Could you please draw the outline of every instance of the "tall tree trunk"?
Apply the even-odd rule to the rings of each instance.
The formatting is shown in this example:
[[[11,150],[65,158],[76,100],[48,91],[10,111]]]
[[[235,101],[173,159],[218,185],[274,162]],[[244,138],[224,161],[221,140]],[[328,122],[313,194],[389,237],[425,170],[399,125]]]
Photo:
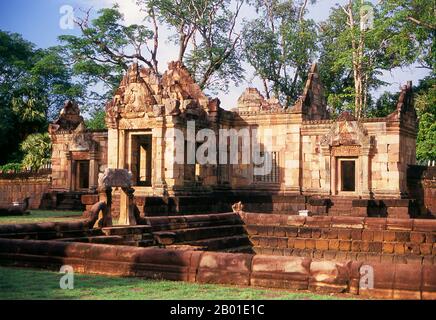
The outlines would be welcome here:
[[[266,99],[270,99],[270,94],[268,86],[267,81],[266,79],[262,77],[262,80],[264,88]]]

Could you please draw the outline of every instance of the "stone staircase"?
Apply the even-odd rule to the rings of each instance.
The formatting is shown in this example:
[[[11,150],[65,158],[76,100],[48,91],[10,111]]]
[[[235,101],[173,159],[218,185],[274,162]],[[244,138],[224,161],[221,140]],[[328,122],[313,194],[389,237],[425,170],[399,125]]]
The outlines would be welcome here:
[[[122,226],[108,227],[100,229],[93,229],[90,233],[92,234],[78,234],[74,237],[58,239],[55,241],[89,243],[100,244],[123,245],[142,247],[154,246],[153,236],[151,232],[151,226]]]
[[[243,224],[238,215],[231,213],[223,214],[212,214],[166,217],[148,217],[149,224],[151,225],[155,241],[161,246],[190,246],[209,251],[234,252],[242,252],[247,253],[252,252],[251,244],[245,231]]]
[[[151,227],[147,225],[140,225],[136,226],[119,226],[103,228],[102,233],[109,237],[120,237],[123,239],[122,244],[131,246],[144,247],[153,246],[154,244],[153,236],[151,231]]]

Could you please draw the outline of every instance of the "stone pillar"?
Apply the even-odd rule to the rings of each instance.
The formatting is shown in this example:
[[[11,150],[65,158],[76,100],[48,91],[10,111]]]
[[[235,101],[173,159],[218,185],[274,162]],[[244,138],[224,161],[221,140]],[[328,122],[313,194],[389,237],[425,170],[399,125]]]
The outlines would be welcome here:
[[[339,178],[337,174],[337,159],[335,156],[331,156],[330,159],[331,159],[330,164],[331,162],[330,171],[330,181],[331,195],[336,195],[337,193],[338,180]]]
[[[120,194],[120,216],[118,221],[118,225],[124,225],[129,226],[136,225],[137,223],[134,214],[134,194],[135,190],[132,188],[122,188],[122,192]]]
[[[369,188],[369,158],[370,150],[371,149],[362,147],[360,157],[360,183],[360,192],[362,197],[369,198],[371,195]]]
[[[126,167],[125,163],[126,161],[126,153],[125,155],[126,147],[126,131],[124,130],[119,130],[118,133],[119,133],[118,142],[118,169],[125,169]]]
[[[67,167],[66,165],[67,171],[66,177],[67,181],[67,187],[68,191],[72,191],[73,189],[73,180],[72,182],[73,176],[72,172],[73,170],[73,163],[72,159],[71,154],[68,150],[65,155],[67,162]]]
[[[322,155],[324,159],[324,187],[323,192],[328,195],[332,195],[331,174],[332,176],[331,160],[330,147],[328,146],[323,146],[322,149]]]
[[[164,195],[166,191],[165,174],[164,170],[165,170],[164,156],[165,150],[165,133],[164,126],[163,117],[156,117],[156,127],[152,129],[153,139],[152,137],[153,143],[154,156],[153,167],[154,177],[153,186],[157,193],[161,195]]]
[[[108,131],[108,147],[107,151],[108,163],[108,168],[116,169],[118,165],[118,132],[116,128],[109,128]]]
[[[94,151],[90,153],[90,170],[89,175],[90,173],[89,182],[89,188],[91,191],[95,191],[97,189],[98,185],[98,179],[99,167],[97,159],[97,152]]]

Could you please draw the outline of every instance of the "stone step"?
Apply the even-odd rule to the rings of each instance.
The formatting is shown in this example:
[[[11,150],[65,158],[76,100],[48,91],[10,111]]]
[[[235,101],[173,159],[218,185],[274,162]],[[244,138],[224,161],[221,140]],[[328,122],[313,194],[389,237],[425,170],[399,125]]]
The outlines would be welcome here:
[[[212,238],[194,241],[189,241],[184,244],[187,244],[197,246],[201,246],[206,247],[208,251],[213,251],[238,247],[251,245],[247,236],[237,235],[239,236],[220,237],[216,238]]]
[[[168,244],[184,242],[206,239],[210,238],[231,236],[238,235],[242,235],[246,232],[242,225],[226,225],[224,226],[218,226],[195,228],[190,228],[175,230],[167,231],[163,231],[153,232],[154,236],[163,240],[168,239],[168,242],[162,244]],[[173,239],[173,242],[169,241]]]
[[[124,240],[124,238],[120,236],[94,236],[92,237],[86,237],[70,238],[66,238],[57,240],[55,241],[70,242],[91,243],[100,244],[123,244]]]
[[[108,227],[102,228],[103,235],[104,234],[108,236],[115,235],[125,235],[140,234],[151,233],[151,227],[147,225],[141,225],[137,226],[120,226]]]
[[[242,222],[238,216],[234,214],[210,214],[208,215],[178,216],[160,217],[147,217],[148,220],[154,231],[159,231],[179,229],[196,228],[209,227],[227,225],[241,225]]]

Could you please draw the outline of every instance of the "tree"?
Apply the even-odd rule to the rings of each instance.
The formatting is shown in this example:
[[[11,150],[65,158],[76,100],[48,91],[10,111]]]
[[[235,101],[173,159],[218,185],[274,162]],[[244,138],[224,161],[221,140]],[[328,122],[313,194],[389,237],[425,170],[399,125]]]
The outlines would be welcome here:
[[[372,117],[384,117],[394,112],[397,106],[398,101],[399,97],[399,93],[396,93],[384,92],[377,100],[375,104],[368,108],[367,112],[367,116],[371,118]]]
[[[155,38],[155,32],[147,26],[134,24],[125,27],[124,17],[119,11],[118,5],[111,8],[105,8],[98,11],[98,17],[90,21],[90,10],[84,13],[84,17],[77,19],[76,23],[82,32],[82,36],[63,35],[58,38],[64,45],[64,51],[73,66],[74,75],[80,78],[88,89],[88,104],[100,107],[101,103],[108,100],[120,83],[123,74],[132,62],[140,61],[158,73],[158,65],[157,56],[158,44]],[[157,25],[151,9],[149,18]],[[95,87],[99,84],[103,84],[103,91],[101,85],[97,91]],[[154,42],[151,46],[150,42]]]
[[[433,48],[432,26],[428,24],[426,33],[419,29],[411,20],[428,21],[428,11],[431,7],[423,1],[417,0],[410,1],[394,0],[381,0],[374,6],[362,0],[356,1],[349,0],[345,6],[337,5],[332,11],[327,21],[321,24],[321,53],[320,57],[323,82],[327,85],[329,93],[329,101],[333,102],[344,101],[332,107],[342,109],[353,108],[357,117],[364,116],[371,106],[371,98],[370,91],[384,84],[379,78],[383,71],[388,71],[398,67],[408,66],[418,61],[424,56],[428,58],[428,48]]]
[[[34,171],[38,170],[45,165],[49,164],[51,160],[51,141],[50,137],[48,133],[43,134],[39,133],[29,135],[21,144],[20,148],[25,153],[22,163],[24,167],[29,168]]]
[[[434,77],[428,77],[420,81],[419,85],[415,89],[415,105],[419,120],[419,127],[417,139],[417,160],[423,162],[430,160],[436,160],[436,81]]]
[[[237,0],[235,10],[229,9],[232,0],[137,0],[138,10],[142,10],[146,16],[143,24],[126,26],[124,19],[117,6],[100,10],[97,17],[91,20],[90,11],[84,12],[84,17],[77,19],[76,23],[82,31],[82,36],[63,35],[59,38],[65,45],[65,50],[71,61],[75,75],[81,77],[88,88],[93,88],[100,83],[104,83],[103,94],[100,85],[98,90],[88,90],[88,105],[98,106],[102,102],[108,100],[118,86],[123,74],[131,63],[137,61],[144,64],[158,74],[159,70],[158,51],[161,39],[159,34],[161,24],[165,25],[173,29],[177,35],[177,39],[169,38],[180,46],[177,59],[185,64],[193,77],[202,89],[210,89],[214,91],[220,89],[227,90],[230,80],[237,82],[242,78],[243,70],[241,66],[238,48],[240,37],[236,31],[236,19],[245,0]]]
[[[296,100],[306,78],[310,63],[314,60],[317,49],[317,32],[315,23],[311,20],[304,19],[308,1],[301,2],[299,7],[294,1],[258,0],[253,4],[261,16],[249,22],[244,26],[244,47],[245,57],[250,64],[254,68],[256,73],[262,80],[266,97],[268,98],[273,94],[289,107]]]
[[[435,5],[433,1],[423,0],[382,0],[381,4],[383,15],[389,18],[389,22],[393,25],[391,26],[395,31],[392,41],[397,45],[397,50],[408,51],[408,61],[418,62],[419,67],[434,70],[435,66],[435,60],[434,56],[436,48],[434,40],[436,31],[435,16]],[[404,45],[407,41],[407,46]]]
[[[62,58],[58,48],[38,49],[31,43],[23,39],[20,35],[1,31],[0,32],[0,133],[4,138],[0,140],[0,148],[4,151],[0,155],[0,164],[21,161],[23,155],[18,145],[30,134],[47,131],[48,120],[58,113],[58,109],[65,99],[81,97],[81,86],[73,84],[71,70]]]
[[[107,129],[105,119],[106,115],[105,111],[101,110],[97,110],[93,112],[92,111],[90,119],[86,120],[85,123],[86,127],[91,130],[100,130]]]
[[[177,36],[171,38],[179,47],[177,60],[185,64],[193,77],[202,89],[208,89],[215,92],[219,90],[227,91],[230,81],[237,83],[243,78],[243,70],[241,66],[239,46],[241,38],[237,30],[237,19],[246,0],[141,0],[136,1],[146,11],[153,7],[156,11],[156,15],[161,23],[167,25],[176,32]]]

